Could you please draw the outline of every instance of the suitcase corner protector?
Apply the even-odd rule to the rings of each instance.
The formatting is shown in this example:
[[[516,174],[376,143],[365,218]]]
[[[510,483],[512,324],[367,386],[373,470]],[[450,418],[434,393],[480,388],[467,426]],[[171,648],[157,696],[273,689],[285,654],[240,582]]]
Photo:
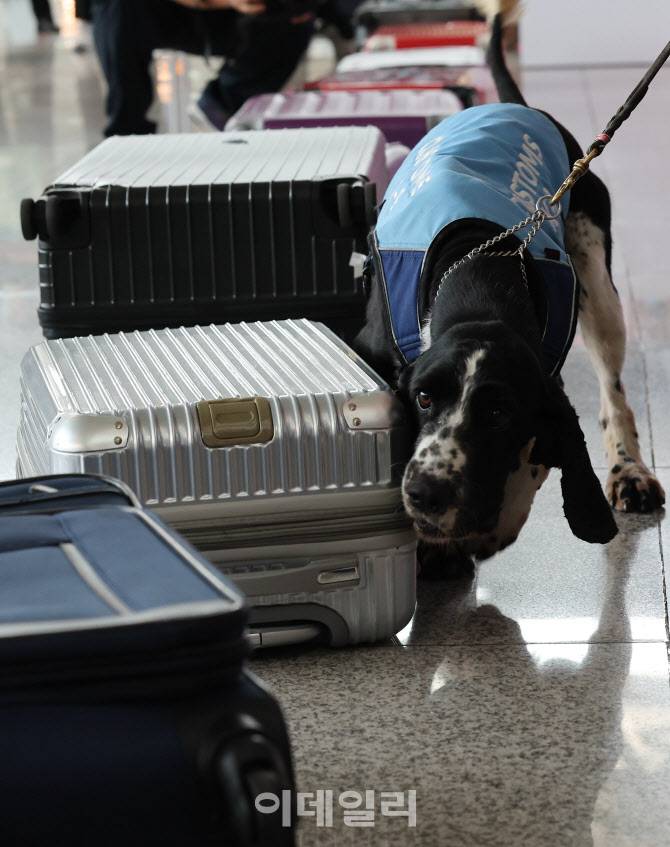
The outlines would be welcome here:
[[[128,424],[121,415],[109,413],[96,414],[80,413],[63,413],[58,416],[50,426],[47,437],[50,448],[57,452],[75,454],[125,449],[128,443],[129,433]]]
[[[358,392],[350,393],[342,405],[342,414],[349,429],[356,430],[383,430],[390,429],[400,424],[404,418],[401,404],[390,391],[374,392]]]

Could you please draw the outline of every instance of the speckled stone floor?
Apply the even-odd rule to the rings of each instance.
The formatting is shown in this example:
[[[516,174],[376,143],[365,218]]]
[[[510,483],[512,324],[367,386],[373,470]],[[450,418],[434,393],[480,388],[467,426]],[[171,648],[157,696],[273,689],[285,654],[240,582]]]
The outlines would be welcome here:
[[[377,813],[374,827],[346,827],[336,806],[332,826],[318,826],[316,817],[302,818],[300,845],[420,845],[440,847],[665,847],[670,841],[670,700],[663,549],[670,549],[670,532],[658,517],[620,517],[621,534],[606,548],[588,546],[572,538],[560,514],[558,480],[554,475],[539,495],[531,519],[517,544],[481,567],[474,581],[421,583],[415,620],[390,643],[360,649],[286,651],[256,657],[252,666],[282,700],[292,738],[300,791],[374,791],[377,811],[380,791],[417,791],[417,826]],[[18,225],[18,200],[33,195],[98,140],[102,124],[102,86],[92,55],[72,50],[80,39],[71,21],[72,3],[63,1],[65,31],[60,39],[34,37],[27,0],[6,0],[0,8],[0,180],[0,478],[13,476],[15,426],[18,408],[18,364],[27,347],[41,338],[36,320],[37,288],[35,245],[22,242]],[[670,177],[665,131],[670,100],[670,71],[663,71],[641,108],[594,167],[609,184],[614,200],[614,270],[628,318],[629,348],[624,381],[638,420],[645,454],[670,490],[670,287],[665,258]],[[550,110],[586,144],[639,78],[638,68],[527,72],[523,85],[530,103]],[[564,369],[568,389],[581,414],[595,466],[605,463],[597,426],[598,391],[579,338]]]

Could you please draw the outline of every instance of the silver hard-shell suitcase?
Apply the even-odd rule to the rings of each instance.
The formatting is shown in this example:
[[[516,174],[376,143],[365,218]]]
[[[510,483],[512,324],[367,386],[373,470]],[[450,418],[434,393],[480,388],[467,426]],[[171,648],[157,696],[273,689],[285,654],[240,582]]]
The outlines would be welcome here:
[[[407,449],[407,432],[398,402],[384,381],[324,325],[299,320],[159,330],[48,341],[33,347],[23,359],[21,377],[21,411],[17,447],[19,476],[88,471],[117,477],[128,483],[142,501],[194,543],[250,597],[256,642],[266,644],[304,641],[324,634],[333,645],[389,638],[410,620],[415,604],[415,539],[401,504],[399,484]]]

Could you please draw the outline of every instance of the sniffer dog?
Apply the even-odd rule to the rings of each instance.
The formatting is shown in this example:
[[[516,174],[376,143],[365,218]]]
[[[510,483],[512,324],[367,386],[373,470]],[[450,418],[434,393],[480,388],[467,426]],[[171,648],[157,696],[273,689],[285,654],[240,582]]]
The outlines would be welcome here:
[[[621,380],[625,349],[625,327],[619,298],[611,279],[611,214],[608,190],[595,173],[586,173],[564,200],[561,216],[545,222],[522,255],[497,255],[517,250],[529,229],[521,230],[458,264],[467,254],[531,213],[540,195],[553,194],[582,152],[574,137],[548,114],[529,108],[506,66],[502,46],[502,18],[495,14],[487,54],[501,103],[467,109],[434,128],[412,152],[388,188],[372,238],[367,273],[370,290],[366,323],[354,345],[405,397],[417,422],[418,438],[403,477],[403,499],[423,547],[446,560],[490,557],[513,542],[527,519],[535,494],[552,468],[560,468],[565,516],[574,535],[590,543],[607,543],[618,531],[611,511],[648,512],[663,506],[665,493],[640,454],[637,429]],[[560,370],[578,322],[600,386],[602,426],[609,470],[604,493],[592,467],[578,419],[563,389]]]

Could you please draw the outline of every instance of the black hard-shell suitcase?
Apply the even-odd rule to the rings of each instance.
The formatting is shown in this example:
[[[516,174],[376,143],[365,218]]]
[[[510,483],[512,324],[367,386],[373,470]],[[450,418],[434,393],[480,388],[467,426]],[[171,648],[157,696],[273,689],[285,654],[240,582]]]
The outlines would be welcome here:
[[[188,325],[306,317],[322,321],[348,340],[356,333],[364,317],[364,295],[352,261],[352,253],[367,253],[366,238],[390,177],[384,136],[374,127],[339,127],[232,133],[116,137],[106,140],[49,186],[37,201],[25,200],[21,208],[22,230],[27,239],[39,237],[40,322],[47,338]]]
[[[36,478],[0,484],[0,786],[0,843],[14,847],[107,847],[293,845],[293,832],[280,813],[256,802],[259,795],[292,791],[293,779],[287,735],[278,704],[242,665],[248,650],[245,635],[246,612],[241,594],[174,533],[137,504],[126,488],[107,478],[74,475]]]

